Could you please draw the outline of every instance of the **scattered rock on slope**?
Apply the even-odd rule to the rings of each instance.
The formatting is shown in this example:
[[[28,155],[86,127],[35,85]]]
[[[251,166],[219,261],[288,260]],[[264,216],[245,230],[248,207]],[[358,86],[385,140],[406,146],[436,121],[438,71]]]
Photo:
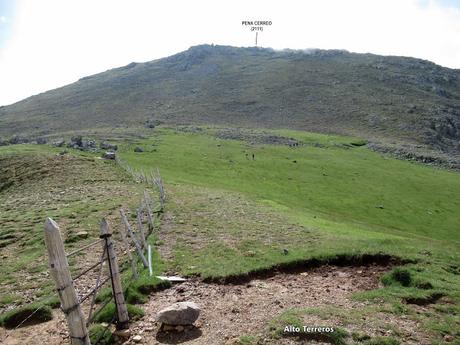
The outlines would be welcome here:
[[[77,135],[72,137],[70,142],[67,145],[67,147],[75,149],[77,149],[85,151],[95,151],[97,150],[95,141],[91,139],[83,139],[81,135]]]
[[[93,151],[97,150],[96,146],[96,142],[94,140],[88,139],[86,140],[82,140],[82,144],[80,148],[80,149],[84,150]]]
[[[102,158],[106,159],[110,159],[115,160],[116,156],[115,152],[109,151],[107,151],[103,154]]]
[[[25,136],[21,135],[16,135],[16,134],[12,136],[9,141],[10,144],[18,144],[27,143],[31,140]]]
[[[81,147],[82,145],[82,136],[77,135],[79,136],[74,136],[72,137],[70,142],[67,145],[67,147],[77,149]]]
[[[65,142],[65,140],[61,138],[59,139],[57,139],[52,142],[52,146],[59,147],[60,147],[64,146]]]
[[[104,141],[100,143],[100,148],[105,150],[116,151],[118,149],[117,145],[109,143],[105,141]]]

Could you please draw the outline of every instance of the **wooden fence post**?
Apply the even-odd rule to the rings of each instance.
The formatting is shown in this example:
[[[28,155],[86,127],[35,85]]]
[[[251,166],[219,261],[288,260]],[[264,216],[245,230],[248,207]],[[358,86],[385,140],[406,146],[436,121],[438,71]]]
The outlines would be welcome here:
[[[139,243],[139,242],[132,231],[132,230],[125,214],[123,210],[124,209],[120,209],[120,214],[124,223],[129,236],[135,245],[140,258],[141,258],[143,264],[146,269],[148,267],[148,263],[143,252],[142,248]]]
[[[83,314],[76,293],[71,276],[63,242],[60,233],[59,227],[51,218],[47,218],[44,225],[45,231],[45,243],[48,251],[50,270],[50,274],[54,280],[61,304],[61,307],[66,317],[69,329],[71,345],[91,345]]]
[[[144,207],[145,207],[147,212],[148,228],[148,232],[147,237],[153,232],[154,228],[154,223],[152,210],[151,205],[151,200],[146,190],[144,190]]]
[[[146,248],[146,239],[145,234],[143,229],[142,218],[141,210],[139,209],[137,209],[137,226],[140,234],[142,245],[143,250],[147,249]]]
[[[159,169],[157,167],[157,175],[156,179],[159,192],[159,198],[161,209],[159,210],[163,211],[164,207],[165,197],[164,187],[162,181],[162,180]]]
[[[128,240],[127,239],[125,231],[121,229],[120,231],[123,243],[124,243],[128,258],[130,260],[131,264],[132,271],[133,275],[133,278],[137,280],[138,278],[138,274],[136,266],[136,263],[133,258]]]
[[[105,218],[103,218],[101,222],[100,231],[100,238],[103,238],[106,242],[107,258],[111,277],[112,289],[117,315],[117,322],[116,329],[125,329],[129,328],[129,318],[127,308],[124,297],[121,283],[119,269],[114,248],[114,245],[111,237],[112,235],[110,227]]]

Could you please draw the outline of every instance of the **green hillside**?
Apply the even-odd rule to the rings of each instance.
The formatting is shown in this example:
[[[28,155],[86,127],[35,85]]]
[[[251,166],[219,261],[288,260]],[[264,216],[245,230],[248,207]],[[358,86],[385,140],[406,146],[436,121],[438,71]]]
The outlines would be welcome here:
[[[281,128],[353,135],[389,142],[400,141],[421,144],[455,154],[459,154],[460,124],[460,71],[441,67],[427,61],[402,57],[389,57],[367,54],[357,54],[334,50],[276,51],[270,49],[201,45],[167,58],[144,63],[136,63],[84,78],[70,85],[28,98],[12,105],[0,108],[0,135],[7,139],[13,134],[45,135],[71,130],[86,130],[101,127],[115,127],[151,125],[163,122],[173,124],[215,124],[250,127]]]
[[[42,228],[44,217],[51,216],[60,223],[67,250],[78,248],[98,237],[97,224],[100,218],[108,216],[116,234],[122,225],[117,210],[122,206],[133,214],[145,186],[136,182],[121,168],[127,164],[136,170],[149,172],[158,166],[165,184],[166,196],[165,212],[151,241],[155,252],[155,267],[159,273],[189,275],[195,285],[244,279],[249,276],[262,276],[267,271],[300,267],[307,271],[318,264],[327,272],[329,264],[347,265],[373,261],[388,264],[389,260],[400,267],[384,266],[379,287],[371,290],[364,286],[348,298],[355,304],[351,310],[322,302],[318,308],[305,308],[300,300],[297,309],[283,308],[266,323],[238,335],[256,345],[258,339],[266,339],[265,344],[278,344],[286,323],[301,324],[305,315],[316,316],[325,323],[338,325],[347,331],[342,336],[350,344],[360,344],[359,337],[366,335],[376,341],[386,341],[440,344],[459,335],[460,273],[459,201],[460,185],[458,173],[405,161],[396,160],[370,151],[358,138],[287,130],[257,130],[188,126],[159,127],[148,135],[126,138],[119,133],[113,139],[119,146],[118,156],[123,164],[98,158],[101,152],[91,153],[42,145],[11,145],[0,148],[0,216],[2,261],[0,310],[4,312],[32,302],[57,305],[47,270]],[[76,273],[98,255],[90,250],[71,264]],[[398,325],[398,319],[414,326],[409,331]],[[299,145],[285,145],[293,140]],[[359,283],[357,275],[350,280]]]
[[[299,147],[293,148],[283,145],[266,145],[216,138],[217,129],[194,133],[166,131],[156,133],[155,138],[127,146],[120,156],[134,168],[143,169],[153,166],[160,166],[169,180],[189,184],[196,184],[245,193],[253,198],[306,217],[325,218],[338,222],[354,224],[390,234],[419,235],[424,237],[460,243],[460,233],[451,232],[460,221],[457,211],[460,207],[460,180],[457,173],[444,171],[440,169],[430,169],[408,162],[384,158],[364,147],[356,147],[349,144],[357,140],[352,138],[320,135],[291,131],[276,131],[272,135],[287,134],[299,141]],[[132,149],[136,144],[146,148],[146,152],[137,155]]]
[[[459,320],[459,272],[460,234],[458,230],[460,181],[457,173],[384,157],[356,144],[355,138],[290,131],[259,132],[242,130],[253,140],[220,139],[222,128],[157,129],[152,137],[122,145],[120,155],[121,159],[136,169],[149,171],[158,165],[167,184],[168,212],[166,228],[160,238],[158,249],[169,267],[183,274],[218,281],[260,274],[271,268],[300,265],[304,267],[318,263],[359,261],[367,255],[381,256],[390,255],[411,262],[402,268],[397,268],[382,277],[383,288],[355,294],[354,299],[364,303],[351,312],[345,311],[340,306],[326,305],[316,309],[289,309],[276,316],[270,329],[280,330],[287,324],[303,324],[305,315],[316,315],[325,323],[342,324],[347,329],[367,330],[372,325],[394,317],[413,321],[416,325],[408,333],[397,327],[383,333],[397,335],[393,343],[387,338],[375,340],[375,344],[421,343],[420,332],[426,335],[427,343],[442,344],[442,339],[460,335]],[[299,147],[263,143],[266,136],[272,138],[283,135],[299,140]],[[257,339],[275,339],[264,343],[279,344],[274,335],[268,331],[262,335],[250,331],[246,334],[252,341],[247,344],[258,344]],[[409,300],[426,305],[422,311]],[[144,152],[133,152],[136,146],[143,148]],[[347,344],[360,344],[347,340]]]
[[[157,185],[140,183],[136,173],[151,173],[159,168],[166,192],[166,204],[156,216],[154,233],[148,238],[154,253],[154,273],[151,278],[144,269],[139,280],[131,280],[128,261],[121,265],[128,303],[145,303],[145,319],[131,321],[132,329],[146,337],[144,341],[161,341],[159,323],[143,331],[157,307],[169,298],[216,302],[202,313],[217,322],[210,309],[226,312],[221,315],[232,329],[239,314],[229,305],[235,301],[249,309],[262,293],[272,311],[233,339],[225,337],[226,344],[278,344],[303,342],[281,332],[285,325],[330,324],[338,327],[333,339],[314,339],[334,344],[453,344],[460,335],[460,179],[457,171],[460,167],[460,72],[417,59],[352,53],[337,50],[275,51],[270,49],[201,45],[167,58],[113,69],[0,108],[0,251],[0,338],[6,331],[14,345],[35,334],[32,328],[7,329],[16,323],[11,320],[41,303],[47,321],[58,303],[48,271],[43,234],[43,220],[50,216],[59,223],[67,253],[99,238],[98,223],[103,216],[110,221],[118,247],[121,242],[117,235],[123,228],[118,209],[123,208],[132,223],[145,188],[156,197]],[[98,260],[98,254],[89,247],[69,260],[73,275]],[[180,275],[190,278],[183,286],[158,286],[156,275]],[[303,298],[283,304],[276,295],[291,295],[292,282]],[[278,291],[262,291],[240,298],[255,285],[280,286]],[[213,325],[204,320],[197,328],[204,340]],[[42,324],[42,331],[45,343],[54,331]],[[334,292],[345,305],[328,302]],[[90,283],[79,281],[78,289],[85,292]],[[338,278],[352,290],[342,290],[334,276]],[[104,321],[112,320],[109,306]],[[315,304],[304,303],[304,298],[315,299]],[[98,304],[110,289],[98,295]],[[211,342],[224,340],[223,333]],[[318,290],[325,295],[316,300]],[[316,289],[309,290],[315,280]]]

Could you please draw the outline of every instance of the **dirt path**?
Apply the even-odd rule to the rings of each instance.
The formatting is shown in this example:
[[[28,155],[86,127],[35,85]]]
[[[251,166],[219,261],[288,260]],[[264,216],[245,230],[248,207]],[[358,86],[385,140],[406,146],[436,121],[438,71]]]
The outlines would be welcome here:
[[[241,285],[206,284],[196,279],[153,294],[147,304],[143,305],[146,314],[141,320],[131,323],[131,337],[123,344],[198,344],[202,345],[237,344],[234,339],[242,335],[257,335],[265,337],[271,320],[288,309],[338,307],[347,312],[365,306],[365,302],[352,301],[350,297],[353,292],[378,288],[379,284],[379,277],[389,268],[373,265],[360,267],[346,267],[324,266],[302,273],[281,273],[265,280],[257,279]],[[10,335],[3,344],[7,345],[31,344],[40,345],[68,344],[67,332],[62,313],[55,310],[53,320],[43,324],[25,327],[12,331],[7,331]],[[196,323],[196,328],[180,333],[169,333],[160,331],[160,326],[155,320],[156,313],[162,308],[179,301],[195,301],[201,308],[201,314]],[[302,320],[305,325],[342,327],[349,331],[360,330],[372,335],[384,335],[385,331],[371,324],[367,325],[365,329],[350,325],[344,325],[338,317],[322,319],[316,314],[306,314]],[[411,334],[417,326],[410,320],[387,316],[385,322],[398,328],[403,334],[407,334],[407,344],[426,344],[423,338],[416,338]],[[283,338],[275,341],[267,339],[262,343],[273,344],[302,344],[295,338]],[[133,339],[137,334],[143,339],[135,343]],[[5,329],[0,330],[0,339],[4,337]]]
[[[153,295],[144,307],[146,316],[141,320],[131,325],[132,335],[140,335],[143,339],[138,343],[147,344],[200,344],[204,345],[229,344],[238,344],[233,340],[242,335],[260,335],[265,334],[271,320],[287,309],[298,308],[324,307],[331,306],[351,310],[365,306],[363,302],[352,301],[350,297],[353,292],[378,288],[379,278],[387,268],[379,266],[353,267],[337,267],[323,266],[316,269],[298,274],[280,274],[265,280],[255,280],[243,285],[227,285],[207,284],[197,281],[190,281]],[[202,309],[200,318],[196,322],[196,329],[180,333],[166,333],[159,330],[159,324],[155,322],[155,314],[162,308],[179,301],[195,301]],[[351,331],[349,327],[342,325],[340,320],[323,320],[314,315],[309,315],[303,320],[305,325],[342,327]],[[415,326],[408,320],[403,321],[389,318],[388,323],[393,324],[403,331],[412,332]],[[295,338],[288,338],[266,343],[287,344],[300,344]],[[366,329],[367,334],[382,335],[374,330]],[[406,344],[423,344],[423,341],[417,340]],[[131,340],[125,344],[135,344]]]

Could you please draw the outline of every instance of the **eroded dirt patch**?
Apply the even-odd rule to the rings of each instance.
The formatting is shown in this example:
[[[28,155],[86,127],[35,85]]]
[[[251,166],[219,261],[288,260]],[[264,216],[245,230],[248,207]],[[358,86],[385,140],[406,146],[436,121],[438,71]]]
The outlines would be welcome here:
[[[167,290],[155,293],[144,307],[146,316],[131,326],[133,335],[142,335],[142,344],[223,344],[243,335],[257,335],[266,334],[270,321],[288,309],[324,307],[332,306],[351,310],[365,306],[365,302],[357,302],[350,299],[352,292],[377,288],[379,284],[379,278],[388,268],[375,265],[355,267],[322,266],[306,272],[282,273],[264,280],[258,279],[239,285],[208,284],[198,281],[189,281]],[[190,333],[167,333],[160,331],[160,325],[155,322],[155,315],[162,308],[179,301],[195,301],[203,310],[196,324],[197,328]],[[327,322],[336,322],[332,326],[344,327],[339,320],[329,321],[322,320],[316,315],[310,315],[305,321],[312,325],[323,325]],[[299,343],[290,338],[281,340],[267,339],[262,341],[267,344],[290,343]]]
[[[123,344],[231,344],[234,339],[244,335],[258,336],[260,344],[295,344],[304,343],[301,339],[294,337],[275,339],[271,337],[269,328],[272,320],[288,310],[303,310],[309,308],[339,308],[346,314],[367,307],[369,303],[352,300],[351,296],[354,292],[378,288],[381,275],[388,270],[388,266],[372,264],[366,266],[344,267],[325,265],[301,272],[282,273],[263,279],[256,279],[240,284],[228,284],[206,283],[199,280],[192,280],[152,294],[148,303],[144,304],[145,315],[141,320],[131,323],[131,337]],[[418,325],[412,320],[389,314],[361,324],[355,324],[351,321],[346,325],[340,316],[325,317],[318,313],[307,313],[302,315],[302,321],[307,325],[340,327],[349,331],[362,331],[372,336],[385,334],[388,330],[380,324],[379,320],[385,320],[385,325],[391,325],[398,329],[406,340],[404,344],[429,344],[423,336],[414,332]],[[7,334],[11,335],[3,343],[8,345],[29,344],[69,344],[67,329],[62,313],[54,310],[54,319],[43,324],[25,327],[15,330],[0,330],[0,340]],[[160,330],[160,324],[155,321],[155,315],[161,309],[173,303],[181,301],[195,301],[201,308],[201,314],[196,323],[196,328],[180,333],[168,333]],[[143,337],[139,343],[132,339],[136,335]]]

